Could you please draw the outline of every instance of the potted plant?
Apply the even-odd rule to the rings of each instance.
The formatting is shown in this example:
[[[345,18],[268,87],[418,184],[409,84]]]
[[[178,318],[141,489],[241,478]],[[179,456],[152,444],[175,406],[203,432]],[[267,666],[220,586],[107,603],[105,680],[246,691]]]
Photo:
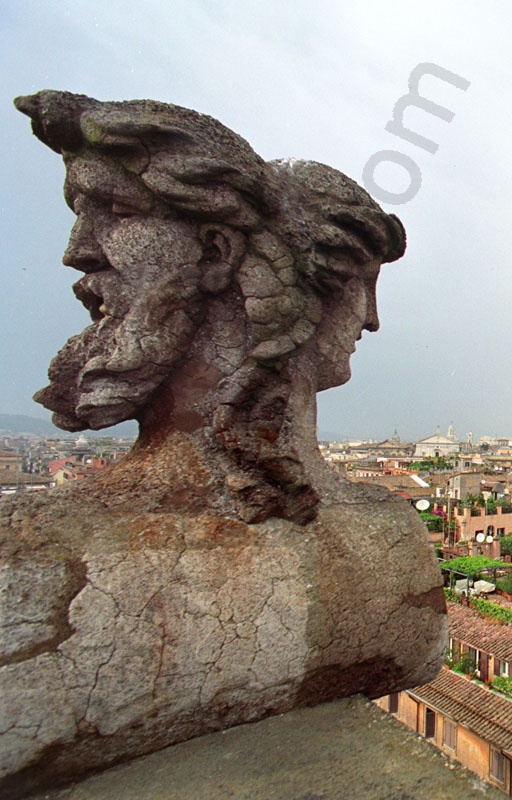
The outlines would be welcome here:
[[[470,680],[475,677],[476,673],[476,666],[474,658],[468,653],[463,653],[460,658],[453,666],[453,670],[460,673],[465,675]]]
[[[455,655],[452,649],[447,649],[446,654],[445,652],[444,665],[445,667],[450,670],[454,667],[456,662]]]

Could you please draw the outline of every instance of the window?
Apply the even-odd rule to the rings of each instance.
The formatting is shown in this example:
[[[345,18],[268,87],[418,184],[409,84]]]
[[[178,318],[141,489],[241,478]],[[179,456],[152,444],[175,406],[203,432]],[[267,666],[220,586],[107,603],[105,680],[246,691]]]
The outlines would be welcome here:
[[[468,659],[470,662],[470,669],[474,669],[478,675],[480,668],[480,651],[470,647],[467,648]]]
[[[389,695],[389,713],[395,714],[398,713],[399,701],[399,693],[394,693]]]
[[[479,651],[480,655],[479,672],[479,676],[480,680],[484,681],[488,681],[489,677],[489,661],[490,659],[488,654],[482,651]]]
[[[456,639],[450,637],[449,642],[449,652],[451,655],[454,662],[458,661],[461,656],[461,650],[460,641]]]
[[[498,782],[504,784],[505,782],[505,764],[506,760],[500,751],[493,748],[491,748],[490,759],[490,777],[491,777]]]
[[[436,727],[436,715],[434,711],[429,708],[425,708],[425,738],[431,738],[435,737]]]
[[[499,672],[500,676],[507,677],[510,675],[509,662],[503,661],[499,662],[500,666],[500,670]]]
[[[443,731],[443,744],[448,748],[454,751],[456,750],[456,742],[457,728],[455,724],[448,720],[444,720]]]

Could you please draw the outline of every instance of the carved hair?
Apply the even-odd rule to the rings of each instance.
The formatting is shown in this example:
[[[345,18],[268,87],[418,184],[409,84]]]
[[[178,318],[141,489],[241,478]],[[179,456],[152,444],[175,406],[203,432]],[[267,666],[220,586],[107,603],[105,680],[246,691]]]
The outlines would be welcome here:
[[[119,102],[101,102],[85,96],[65,92],[43,91],[35,95],[15,99],[16,108],[31,117],[34,134],[44,143],[65,158],[89,148],[105,152],[118,159],[132,175],[137,174],[144,185],[174,208],[205,220],[224,222],[243,230],[253,230],[259,225],[259,217],[276,218],[279,230],[294,248],[308,251],[313,243],[342,247],[360,260],[378,256],[381,262],[397,260],[404,253],[405,235],[401,223],[395,216],[384,213],[365,191],[349,178],[336,170],[321,164],[291,159],[265,163],[244,139],[213,118],[179,106],[147,100]],[[324,219],[324,224],[318,228],[318,218]]]

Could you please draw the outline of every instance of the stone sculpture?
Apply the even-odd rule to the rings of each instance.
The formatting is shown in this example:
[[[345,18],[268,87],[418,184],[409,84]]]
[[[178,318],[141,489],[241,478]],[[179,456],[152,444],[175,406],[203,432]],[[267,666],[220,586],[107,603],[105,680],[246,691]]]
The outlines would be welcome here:
[[[48,92],[18,101],[18,108],[31,116],[37,136],[63,156],[67,167],[65,198],[78,217],[63,263],[85,273],[73,289],[90,312],[94,323],[65,346],[50,366],[51,384],[35,398],[55,412],[54,423],[68,430],[101,428],[135,416],[141,424],[141,448],[166,428],[192,434],[199,448],[214,462],[219,477],[206,504],[217,508],[222,495],[225,509],[253,522],[277,515],[302,521],[313,516],[318,497],[303,464],[306,447],[318,458],[311,407],[316,392],[348,381],[350,356],[363,329],[376,330],[375,284],[381,263],[402,256],[405,243],[402,226],[395,217],[385,214],[356,183],[324,165],[301,162],[264,163],[241,138],[216,121],[185,109],[150,102],[102,103],[83,97]]]
[[[140,437],[128,457],[92,480],[38,497],[1,502],[7,634],[3,666],[7,700],[5,734],[7,792],[22,791],[214,729],[358,691],[374,696],[429,680],[440,667],[447,623],[440,577],[421,522],[405,502],[380,489],[354,485],[337,477],[325,464],[316,445],[316,392],[349,380],[349,359],[363,330],[378,330],[375,290],[380,265],[403,255],[406,237],[398,218],[384,213],[354,181],[322,164],[298,161],[264,162],[242,138],[211,118],[183,108],[150,101],[104,103],[79,95],[48,91],[16,100],[17,108],[31,117],[35,135],[65,159],[65,197],[77,218],[63,262],[83,273],[73,291],[91,313],[92,325],[68,341],[49,367],[50,384],[35,397],[54,412],[54,423],[67,430],[99,429],[132,417],[139,421]]]

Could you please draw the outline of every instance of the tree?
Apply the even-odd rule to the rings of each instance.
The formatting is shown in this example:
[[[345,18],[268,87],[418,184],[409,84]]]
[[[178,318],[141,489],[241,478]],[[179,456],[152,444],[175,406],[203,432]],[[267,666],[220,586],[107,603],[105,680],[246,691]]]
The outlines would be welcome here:
[[[441,532],[443,529],[443,519],[440,515],[433,514],[427,511],[423,512],[420,512],[420,516],[425,523],[429,531]]]
[[[409,469],[413,470],[426,472],[431,471],[447,470],[453,468],[453,462],[447,459],[443,456],[436,457],[425,457],[420,461],[414,461]]]
[[[508,534],[500,539],[501,551],[501,555],[512,555],[512,533],[508,533]]]

